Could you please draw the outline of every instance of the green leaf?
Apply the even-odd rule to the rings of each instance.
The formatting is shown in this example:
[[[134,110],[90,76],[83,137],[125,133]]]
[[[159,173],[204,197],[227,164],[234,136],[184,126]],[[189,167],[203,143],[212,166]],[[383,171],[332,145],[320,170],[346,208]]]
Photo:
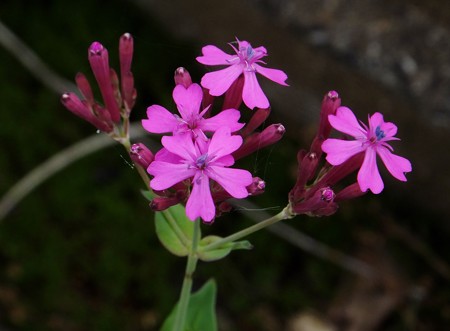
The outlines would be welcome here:
[[[195,293],[191,295],[187,312],[186,324],[183,331],[217,331],[217,324],[215,312],[216,292],[216,284],[214,280],[210,279],[202,288]],[[178,302],[172,311],[165,321],[160,331],[172,331],[175,321],[176,314],[178,307]]]
[[[215,261],[221,259],[225,257],[233,250],[244,249],[248,250],[254,248],[249,241],[229,242],[211,250],[203,250],[204,247],[217,241],[222,239],[221,237],[212,235],[203,238],[199,244],[198,257],[203,261],[208,261],[206,262]]]
[[[173,254],[179,256],[187,256],[189,252],[194,228],[194,222],[189,220],[186,215],[185,208],[179,204],[160,212],[155,212],[155,221],[156,233],[163,246]]]

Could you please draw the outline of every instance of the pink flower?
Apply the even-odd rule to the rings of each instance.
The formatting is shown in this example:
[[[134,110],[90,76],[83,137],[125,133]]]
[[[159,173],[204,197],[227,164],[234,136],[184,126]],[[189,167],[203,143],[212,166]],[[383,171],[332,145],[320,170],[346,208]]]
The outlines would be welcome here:
[[[261,108],[269,108],[269,102],[258,82],[256,76],[256,72],[279,84],[287,86],[285,82],[287,76],[284,72],[280,70],[263,67],[257,63],[264,63],[261,59],[267,55],[266,49],[262,46],[254,48],[246,41],[241,41],[237,40],[238,46],[237,50],[230,42],[230,45],[237,54],[231,55],[224,52],[215,46],[209,45],[202,48],[202,56],[196,57],[197,61],[203,64],[212,66],[219,65],[227,65],[228,67],[218,71],[205,74],[201,81],[201,85],[205,88],[209,89],[209,93],[214,96],[219,96],[225,93],[236,79],[244,73],[243,100],[247,107],[251,109],[256,107]]]
[[[394,137],[397,132],[397,127],[392,123],[388,122],[384,122],[382,114],[376,113],[368,117],[369,127],[362,123],[360,125],[352,111],[346,107],[339,107],[336,112],[336,115],[329,115],[329,119],[331,126],[337,130],[354,137],[354,140],[327,139],[322,145],[322,149],[327,155],[326,160],[333,165],[340,165],[354,155],[363,152],[365,153],[363,162],[357,176],[358,183],[363,193],[369,189],[376,194],[380,193],[383,189],[384,185],[377,166],[376,155],[380,157],[387,169],[393,177],[401,181],[406,181],[405,173],[412,170],[410,161],[400,156],[390,153],[394,150],[387,142],[393,140],[400,140]]]
[[[202,112],[199,112],[203,94],[202,88],[197,84],[191,84],[188,88],[178,83],[173,91],[173,98],[176,104],[181,117],[170,112],[162,106],[154,105],[147,108],[147,119],[141,121],[144,129],[152,133],[167,133],[171,132],[175,135],[180,134],[190,133],[192,137],[200,136],[205,137],[204,132],[213,132],[222,127],[228,127],[232,133],[242,128],[244,124],[238,122],[241,113],[235,109],[228,109],[221,112],[215,116],[208,118],[202,118],[209,107],[205,108]]]
[[[232,196],[236,198],[244,198],[248,196],[247,186],[253,183],[252,175],[247,170],[227,168],[234,164],[234,159],[230,154],[239,148],[242,143],[242,138],[236,135],[232,136],[229,128],[224,127],[217,130],[209,141],[199,139],[194,143],[189,135],[164,136],[161,141],[165,149],[155,155],[155,159],[146,170],[155,177],[150,182],[151,188],[158,191],[167,189],[178,183],[187,179],[192,179],[192,189],[186,205],[186,213],[190,220],[194,220],[199,217],[208,222],[212,221],[215,216],[215,207],[210,188],[210,179],[215,181],[221,186]]]

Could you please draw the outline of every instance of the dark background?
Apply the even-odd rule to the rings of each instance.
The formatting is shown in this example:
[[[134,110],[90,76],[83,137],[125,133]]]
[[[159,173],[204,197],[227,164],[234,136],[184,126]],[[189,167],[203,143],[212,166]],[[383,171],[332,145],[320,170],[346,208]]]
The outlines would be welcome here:
[[[268,65],[288,73],[290,88],[264,83],[274,110],[268,123],[283,122],[288,133],[277,146],[260,152],[246,161],[253,171],[268,182],[265,195],[250,200],[273,215],[287,204],[287,194],[295,180],[296,150],[308,146],[315,133],[322,96],[330,89],[338,90],[344,103],[364,121],[368,113],[382,112],[387,120],[397,124],[402,141],[394,143],[395,152],[410,159],[414,167],[406,183],[397,182],[384,171],[385,190],[380,196],[369,195],[341,205],[338,213],[325,219],[300,216],[286,223],[325,244],[369,264],[378,277],[369,280],[343,268],[341,264],[317,257],[264,230],[250,237],[254,250],[233,253],[226,259],[212,263],[200,263],[196,275],[195,288],[213,276],[218,282],[218,309],[220,330],[445,330],[450,323],[449,218],[450,42],[450,4],[446,1],[293,0],[211,1],[49,1],[32,4],[25,1],[1,1],[0,19],[61,77],[71,80],[79,70],[91,77],[86,48],[96,39],[109,49],[112,67],[118,68],[117,47],[120,35],[129,31],[135,38],[134,72],[139,97],[132,118],[139,122],[150,104],[160,104],[172,110],[173,70],[184,65],[198,82],[206,69],[194,61],[203,45],[214,44],[224,49],[235,37],[269,49]],[[173,257],[161,247],[154,233],[153,217],[139,191],[143,186],[120,146],[114,146],[82,159],[52,177],[19,204],[0,224],[0,330],[156,330],[178,297],[185,259]],[[59,102],[59,95],[34,76],[3,46],[0,50],[0,193],[4,193],[22,177],[54,154],[94,133],[95,129],[66,111]],[[203,230],[224,236],[253,223],[235,211]]]

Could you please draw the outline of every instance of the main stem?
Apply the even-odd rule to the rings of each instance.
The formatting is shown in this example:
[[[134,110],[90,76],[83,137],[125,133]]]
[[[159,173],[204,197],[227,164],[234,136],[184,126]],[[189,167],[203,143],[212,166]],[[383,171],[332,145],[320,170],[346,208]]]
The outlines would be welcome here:
[[[197,254],[197,250],[200,234],[200,219],[196,219],[195,223],[192,241],[191,249],[189,253],[182,287],[178,303],[174,326],[174,331],[184,331],[187,313],[188,308],[191,294],[193,279],[193,274],[195,271],[198,259]]]

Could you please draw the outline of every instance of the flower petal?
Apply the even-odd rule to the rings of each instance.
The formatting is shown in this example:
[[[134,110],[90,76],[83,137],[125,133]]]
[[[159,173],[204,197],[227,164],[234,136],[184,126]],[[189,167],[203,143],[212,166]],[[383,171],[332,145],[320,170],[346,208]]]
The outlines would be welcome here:
[[[361,152],[365,149],[363,145],[360,141],[354,140],[348,141],[346,140],[334,139],[331,138],[326,140],[322,144],[322,150],[327,154],[326,159],[330,164],[335,165],[339,165],[341,164],[354,155]]]
[[[209,177],[218,183],[232,196],[236,198],[244,198],[248,196],[248,192],[246,188],[248,186],[253,182],[252,174],[246,170],[241,169],[227,168],[216,166],[210,165],[207,170],[208,177]]]
[[[287,76],[282,70],[275,69],[263,67],[257,64],[254,64],[254,68],[255,67],[257,72],[269,79],[281,85],[287,86],[289,85],[285,82],[288,77]]]
[[[223,111],[212,117],[206,119],[202,119],[199,124],[198,127],[204,131],[214,132],[218,130],[219,128],[224,127],[228,127],[232,133],[239,130],[246,124],[238,122],[241,114],[238,110],[234,109],[228,109]]]
[[[332,127],[339,131],[352,136],[356,138],[366,139],[366,130],[361,127],[356,117],[352,111],[347,107],[339,107],[336,112],[336,115],[329,115],[328,118],[330,123]]]
[[[207,154],[211,157],[210,162],[215,162],[213,161],[217,159],[230,154],[238,149],[242,144],[243,140],[241,136],[237,135],[231,135],[229,128],[223,127],[217,130],[212,137],[209,144]]]
[[[377,112],[370,116],[369,117],[369,127],[374,129],[375,131],[375,128],[384,124],[384,122],[385,124],[382,113]]]
[[[191,163],[195,162],[200,155],[199,151],[195,147],[190,135],[177,135],[173,136],[164,136],[161,140],[162,144],[168,151],[177,155]]]
[[[226,155],[222,157],[221,157],[218,159],[214,160],[214,165],[217,166],[224,166],[226,167],[231,166],[233,165],[235,161],[233,156],[231,155]]]
[[[173,132],[178,125],[178,121],[173,114],[163,107],[158,105],[153,105],[147,108],[147,115],[148,119],[142,120],[142,125],[147,132],[156,133],[164,133]]]
[[[410,161],[400,156],[391,153],[387,148],[383,147],[378,147],[377,150],[378,154],[382,160],[387,169],[391,174],[392,176],[401,181],[407,181],[406,177],[405,177],[404,173],[412,171],[412,167]]]
[[[203,93],[202,89],[199,85],[194,83],[187,88],[183,84],[179,84],[174,88],[172,96],[183,119],[188,120],[194,115],[198,115],[200,107],[201,102],[203,97]]]
[[[209,183],[209,178],[203,172],[199,171],[195,174],[193,182],[193,187],[190,195],[186,205],[186,214],[189,219],[193,221],[200,217],[206,222],[211,222],[215,216],[215,208],[213,200],[211,195]]]
[[[182,159],[183,160],[179,155],[174,154],[170,152],[165,148],[161,148],[155,155],[154,160],[156,161],[160,161],[172,163],[178,164],[176,163],[182,163]]]
[[[377,165],[376,158],[376,151],[372,148],[368,148],[365,153],[364,160],[360,169],[358,173],[357,178],[359,184],[362,192],[366,192],[369,188],[374,194],[378,194],[383,190],[384,186],[383,182],[380,175]]]
[[[246,106],[251,109],[256,108],[254,107],[261,108],[268,108],[270,105],[268,100],[261,88],[257,80],[255,72],[251,71],[244,71],[244,78],[245,76],[243,91],[243,100]]]
[[[202,48],[202,56],[197,57],[196,60],[200,63],[204,64],[205,65],[228,65],[230,60],[234,57],[234,55],[230,55],[224,52],[220,49],[215,46],[211,45],[208,45]]]
[[[208,73],[203,76],[201,81],[201,85],[209,90],[209,93],[213,96],[219,96],[225,93],[229,88],[234,81],[242,74],[243,70],[240,65],[236,64],[237,65],[232,65],[227,68],[213,72]]]
[[[175,164],[166,162],[158,161],[153,161],[149,166],[147,170],[149,174],[153,175],[154,177],[150,182],[151,188],[155,190],[162,190],[167,189],[180,182],[195,175],[196,168],[190,168],[185,164]]]
[[[397,138],[393,139],[391,138],[394,137],[396,135],[397,131],[397,126],[394,124],[390,122],[386,122],[382,124],[381,123],[380,129],[384,132],[385,136],[386,137],[381,140],[387,141],[388,140],[397,140]]]

